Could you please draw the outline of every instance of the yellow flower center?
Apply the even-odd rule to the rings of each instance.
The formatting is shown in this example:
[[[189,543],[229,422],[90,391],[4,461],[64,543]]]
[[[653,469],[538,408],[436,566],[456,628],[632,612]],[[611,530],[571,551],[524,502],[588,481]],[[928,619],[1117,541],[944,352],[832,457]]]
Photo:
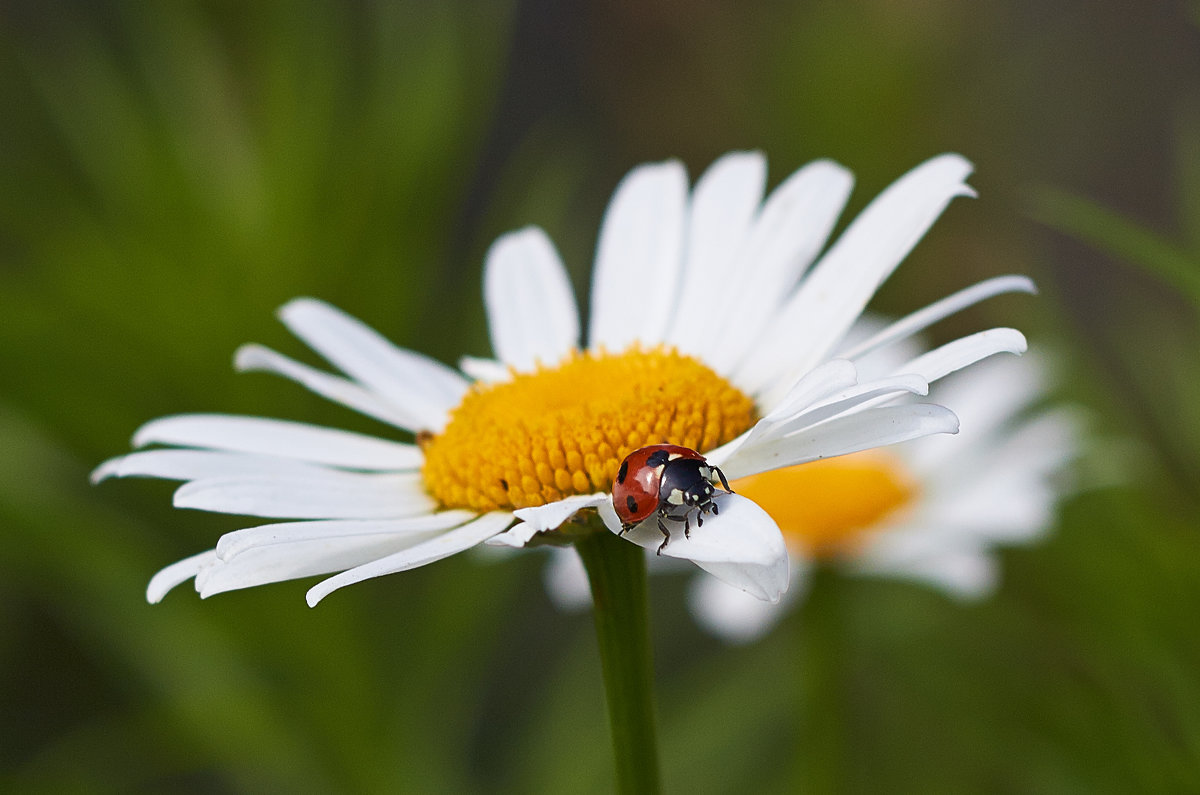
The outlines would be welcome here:
[[[917,485],[895,457],[878,450],[864,452],[767,472],[737,480],[731,484],[734,490],[757,503],[777,521],[789,545],[812,557],[830,557],[854,552],[882,521],[911,502],[917,493]]]
[[[631,451],[650,444],[673,443],[703,452],[733,439],[757,421],[753,400],[698,360],[668,348],[632,349],[620,354],[576,352],[556,366],[514,376],[510,381],[491,385],[476,384],[451,415],[450,421],[440,434],[421,440],[425,457],[423,476],[431,495],[444,507],[486,511],[537,506],[569,496],[610,490],[620,463]]]

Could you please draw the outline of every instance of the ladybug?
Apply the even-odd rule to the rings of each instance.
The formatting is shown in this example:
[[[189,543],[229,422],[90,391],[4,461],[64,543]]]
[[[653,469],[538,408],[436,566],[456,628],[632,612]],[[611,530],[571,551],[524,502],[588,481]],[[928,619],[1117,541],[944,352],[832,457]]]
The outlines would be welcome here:
[[[657,526],[665,537],[658,550],[659,555],[668,544],[671,536],[664,519],[683,523],[685,537],[690,538],[690,515],[694,510],[697,528],[702,526],[704,513],[718,514],[718,507],[712,498],[718,481],[726,493],[733,493],[724,475],[719,468],[709,465],[701,454],[688,448],[667,444],[645,446],[629,454],[620,465],[612,492],[613,506],[622,523],[622,535],[653,514],[658,514]]]

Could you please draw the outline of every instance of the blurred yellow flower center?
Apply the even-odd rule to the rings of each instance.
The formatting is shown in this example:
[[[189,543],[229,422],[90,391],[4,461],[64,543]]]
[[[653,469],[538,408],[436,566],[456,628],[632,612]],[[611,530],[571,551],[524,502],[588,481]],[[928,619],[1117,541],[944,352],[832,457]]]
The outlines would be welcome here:
[[[916,483],[896,458],[878,449],[763,473],[734,481],[731,485],[734,490],[757,503],[776,520],[790,546],[812,557],[830,557],[854,552],[882,521],[911,502],[918,492]]]
[[[623,457],[647,444],[672,443],[703,452],[733,439],[757,420],[753,400],[701,362],[667,347],[650,350],[635,348],[620,354],[576,352],[561,363],[493,385],[476,384],[452,414],[443,432],[422,441],[425,458],[423,475],[429,491],[443,507],[485,511],[536,506],[571,496],[609,490]]]

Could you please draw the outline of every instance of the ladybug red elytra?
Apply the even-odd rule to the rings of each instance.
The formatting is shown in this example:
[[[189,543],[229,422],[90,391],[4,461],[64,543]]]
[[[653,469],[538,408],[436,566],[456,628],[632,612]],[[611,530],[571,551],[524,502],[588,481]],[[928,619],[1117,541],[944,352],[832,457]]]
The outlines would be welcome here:
[[[665,537],[658,550],[659,555],[669,542],[670,534],[664,519],[683,523],[685,537],[690,538],[690,513],[695,510],[697,527],[702,526],[704,513],[718,514],[718,508],[712,498],[718,481],[726,492],[733,493],[724,475],[719,468],[710,465],[700,453],[678,445],[662,444],[643,447],[629,454],[621,464],[612,491],[613,506],[622,523],[622,535],[657,511],[659,529]]]

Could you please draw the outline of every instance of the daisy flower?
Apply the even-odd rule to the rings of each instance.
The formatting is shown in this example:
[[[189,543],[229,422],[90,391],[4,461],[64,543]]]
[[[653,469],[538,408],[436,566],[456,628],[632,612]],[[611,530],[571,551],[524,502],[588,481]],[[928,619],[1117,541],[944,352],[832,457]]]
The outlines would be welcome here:
[[[343,374],[330,374],[255,344],[241,348],[234,359],[239,370],[270,371],[413,436],[413,443],[279,420],[214,414],[174,416],[152,421],[135,433],[133,446],[163,445],[107,461],[93,476],[146,476],[185,481],[174,496],[175,506],[284,521],[239,529],[221,537],[214,548],[166,567],[151,579],[147,596],[154,603],[173,587],[193,578],[201,596],[288,579],[333,574],[307,591],[310,606],[341,586],[430,563],[486,542],[519,547],[554,534],[566,539],[597,514],[611,532],[621,531],[609,494],[621,459],[641,446],[666,442],[697,450],[733,479],[957,429],[957,417],[945,406],[905,400],[927,392],[929,382],[998,352],[1023,352],[1025,339],[1012,328],[983,331],[923,354],[871,379],[859,379],[856,361],[901,342],[940,318],[996,293],[1033,289],[1024,277],[1001,277],[980,283],[888,326],[838,358],[831,358],[873,294],[955,196],[969,195],[970,164],[958,155],[943,155],[918,166],[880,194],[829,247],[825,245],[851,191],[852,175],[834,162],[815,161],[790,176],[764,200],[765,160],[759,153],[732,153],[715,162],[689,192],[686,172],[676,160],[638,167],[621,182],[606,212],[597,247],[586,341],[564,266],[546,234],[531,227],[501,237],[488,251],[484,271],[484,296],[495,360],[465,359],[458,370],[391,344],[356,319],[314,299],[296,299],[280,309],[282,323]],[[768,512],[740,494],[718,496],[719,512],[685,538],[676,533],[663,554],[693,562],[717,578],[762,600],[777,601],[787,588],[791,570],[783,534]],[[656,550],[663,538],[650,520],[622,537]]]

